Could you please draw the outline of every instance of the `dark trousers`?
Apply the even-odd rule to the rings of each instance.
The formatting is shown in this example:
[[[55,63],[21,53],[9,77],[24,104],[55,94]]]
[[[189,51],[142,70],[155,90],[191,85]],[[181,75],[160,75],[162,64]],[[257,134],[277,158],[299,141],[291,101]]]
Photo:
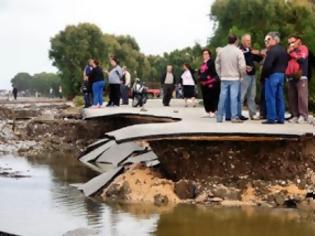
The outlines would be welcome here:
[[[163,105],[165,106],[169,106],[171,98],[172,98],[173,93],[174,89],[174,85],[172,84],[164,84],[163,89],[163,95],[164,93],[163,100]]]
[[[203,99],[204,107],[207,113],[217,111],[219,99],[220,93],[220,87],[218,84],[213,87],[203,86],[201,86],[201,88]]]
[[[267,78],[265,82],[265,94],[267,113],[267,120],[270,122],[276,122],[283,123],[285,119],[285,112],[284,89],[284,74],[282,73],[274,73]]]
[[[113,105],[118,106],[120,105],[120,86],[122,85],[118,84],[110,84],[110,89],[109,100],[110,98],[108,105],[113,106]]]
[[[266,119],[266,106],[265,91],[265,80],[263,80],[261,81],[261,85],[260,92],[261,90],[260,99],[260,117],[264,119]]]
[[[83,93],[84,101],[84,107],[87,108],[91,106],[90,93],[89,92],[85,92]]]
[[[92,91],[86,90],[83,92],[84,103],[84,107],[87,108],[91,106],[92,106],[93,96]]]
[[[298,80],[289,80],[288,85],[289,105],[290,112],[291,112],[294,117],[298,117],[301,116],[305,118],[306,119],[308,119],[308,80],[306,79],[302,79]]]
[[[129,94],[129,87],[124,85],[121,85],[120,90],[122,102],[123,105],[128,105],[129,101],[128,102]]]

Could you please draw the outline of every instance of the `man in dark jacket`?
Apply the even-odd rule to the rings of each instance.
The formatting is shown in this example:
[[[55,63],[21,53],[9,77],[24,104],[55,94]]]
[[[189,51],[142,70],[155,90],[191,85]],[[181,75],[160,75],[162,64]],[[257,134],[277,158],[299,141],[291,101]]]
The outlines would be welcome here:
[[[170,65],[168,65],[166,69],[166,73],[163,74],[161,78],[161,83],[163,90],[163,105],[165,106],[169,106],[173,93],[175,86],[176,79],[174,74],[173,71],[173,67]]]
[[[277,123],[279,124],[283,124],[285,120],[285,103],[283,91],[284,89],[284,83],[285,71],[287,67],[288,63],[288,55],[285,48],[279,44],[280,42],[280,34],[277,32],[271,32],[266,35],[265,42],[268,52],[264,64],[263,63],[262,76],[266,78],[265,85],[265,93],[267,113],[267,121],[263,122],[263,124],[273,124]]]
[[[88,62],[83,71],[83,79],[82,90],[84,99],[84,103],[85,103],[84,107],[87,108],[91,106],[93,102],[92,103],[93,98],[92,91],[92,82],[90,76],[93,69],[92,65],[93,61],[93,59],[89,59]]]

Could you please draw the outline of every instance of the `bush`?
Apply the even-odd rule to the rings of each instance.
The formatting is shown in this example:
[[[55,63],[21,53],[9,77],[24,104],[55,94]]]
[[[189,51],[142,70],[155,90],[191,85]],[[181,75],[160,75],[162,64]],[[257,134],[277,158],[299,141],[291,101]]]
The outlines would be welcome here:
[[[84,103],[83,96],[76,96],[75,98],[74,96],[73,102],[76,107],[80,107],[84,105]]]

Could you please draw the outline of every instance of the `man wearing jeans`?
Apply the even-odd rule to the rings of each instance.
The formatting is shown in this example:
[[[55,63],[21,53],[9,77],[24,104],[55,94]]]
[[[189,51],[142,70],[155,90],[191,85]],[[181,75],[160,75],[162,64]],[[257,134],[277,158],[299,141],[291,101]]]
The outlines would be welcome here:
[[[285,120],[285,114],[284,89],[284,74],[288,64],[288,56],[286,50],[283,46],[279,45],[280,41],[280,34],[277,32],[271,32],[266,35],[265,42],[267,49],[268,47],[268,52],[263,66],[262,73],[262,77],[266,78],[265,83],[265,94],[267,113],[267,120],[262,123],[264,124],[283,124]]]
[[[246,63],[246,70],[247,74],[244,77],[241,83],[241,112],[244,103],[245,97],[246,95],[250,119],[255,120],[259,119],[259,116],[257,116],[256,111],[256,105],[255,101],[256,93],[256,79],[255,75],[256,73],[255,62],[258,62],[262,60],[262,57],[258,54],[260,54],[259,51],[251,49],[251,37],[249,34],[245,34],[242,38],[242,43],[240,47],[244,55]],[[241,115],[240,118],[243,120],[248,119]]]
[[[223,120],[223,116],[225,112],[226,101],[230,98],[231,116],[231,121],[234,123],[238,123],[242,122],[239,118],[239,110],[238,105],[239,103],[238,98],[240,90],[240,82],[241,78],[245,75],[246,71],[246,65],[244,56],[241,50],[236,46],[237,42],[237,37],[234,35],[230,35],[228,38],[228,45],[221,49],[217,56],[215,64],[216,64],[216,70],[221,80],[221,89],[218,107],[217,118],[217,122],[221,123]]]

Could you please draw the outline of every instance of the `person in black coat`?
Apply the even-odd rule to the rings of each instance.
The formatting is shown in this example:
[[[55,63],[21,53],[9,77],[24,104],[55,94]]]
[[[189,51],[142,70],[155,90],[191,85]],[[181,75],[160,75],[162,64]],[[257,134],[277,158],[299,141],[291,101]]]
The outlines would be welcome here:
[[[210,117],[213,118],[215,117],[215,113],[217,110],[220,92],[220,85],[219,78],[216,72],[215,68],[214,61],[211,56],[211,53],[209,49],[203,49],[202,52],[203,63],[201,65],[199,71],[199,82],[200,82],[203,99],[204,106],[207,113],[209,113]]]
[[[94,59],[92,65],[93,69],[90,75],[92,83],[93,97],[93,107],[95,108],[99,108],[103,106],[103,93],[105,85],[105,79],[104,75],[103,70],[100,66],[100,65],[99,61],[95,60]]]
[[[166,69],[166,72],[162,75],[161,79],[161,83],[163,90],[163,105],[165,106],[169,106],[170,104],[171,99],[173,95],[173,92],[175,88],[176,78],[173,72],[173,67],[170,65],[168,65]]]

